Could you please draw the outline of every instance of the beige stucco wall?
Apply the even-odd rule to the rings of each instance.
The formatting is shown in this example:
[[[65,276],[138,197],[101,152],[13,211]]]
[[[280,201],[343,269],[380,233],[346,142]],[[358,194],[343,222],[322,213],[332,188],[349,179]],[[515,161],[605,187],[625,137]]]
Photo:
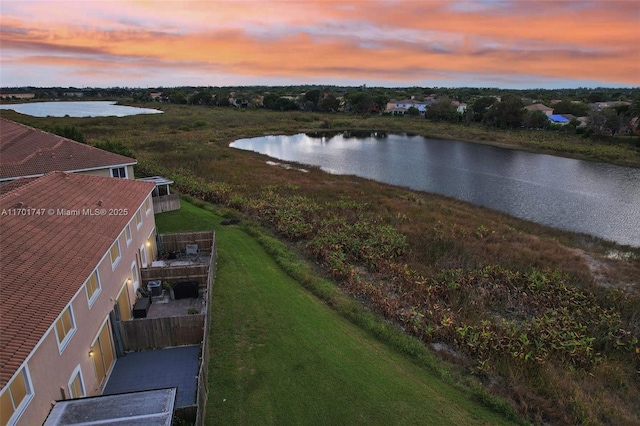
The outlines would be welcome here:
[[[105,168],[107,169],[102,169],[87,171],[79,172],[82,174],[97,176],[110,177],[111,177],[111,173],[110,168]]]
[[[107,177],[111,177],[111,168],[109,166],[108,168],[86,171],[80,172],[83,174],[99,176]],[[132,165],[126,166],[127,170],[127,178],[130,179],[134,179],[134,169]]]
[[[62,353],[59,352],[55,332],[52,328],[31,355],[27,362],[35,394],[16,424],[29,426],[43,423],[51,408],[54,401],[62,399],[61,388],[69,395],[68,383],[76,367],[80,365],[86,396],[100,395],[106,382],[99,384],[92,358],[88,354],[109,314],[113,309],[117,297],[122,287],[131,276],[131,267],[133,262],[138,263],[138,275],[141,266],[139,262],[140,256],[139,251],[140,247],[147,247],[146,243],[149,235],[155,233],[155,222],[152,210],[148,215],[143,203],[141,207],[143,220],[142,226],[138,230],[135,221],[135,212],[132,211],[130,224],[132,236],[131,242],[127,245],[124,228],[119,237],[121,256],[120,260],[113,269],[108,250],[98,266],[101,291],[90,308],[84,285],[71,302],[76,328],[75,332]],[[126,284],[131,304],[135,303],[135,293],[132,281]],[[147,258],[152,260],[151,248],[147,248]],[[156,246],[153,240],[151,247]]]

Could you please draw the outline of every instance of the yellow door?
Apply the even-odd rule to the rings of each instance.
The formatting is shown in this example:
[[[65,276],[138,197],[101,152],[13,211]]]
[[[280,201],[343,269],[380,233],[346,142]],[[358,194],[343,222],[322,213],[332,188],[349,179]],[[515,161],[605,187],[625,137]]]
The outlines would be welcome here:
[[[128,321],[132,315],[127,286],[125,283],[117,299],[117,303],[119,307],[120,315],[120,321]]]
[[[91,350],[93,354],[94,364],[96,371],[96,375],[101,386],[113,363],[115,358],[113,350],[113,345],[109,328],[111,323],[107,320]]]

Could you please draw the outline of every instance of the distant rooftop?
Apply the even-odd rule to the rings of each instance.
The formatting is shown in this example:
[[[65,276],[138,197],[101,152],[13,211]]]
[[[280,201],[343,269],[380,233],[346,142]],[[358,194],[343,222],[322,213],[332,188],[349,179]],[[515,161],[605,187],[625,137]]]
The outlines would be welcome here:
[[[0,181],[12,180],[21,177],[33,177],[40,176],[53,171],[61,171],[74,172],[95,170],[110,167],[119,167],[137,164],[136,160],[128,157],[103,150],[50,133],[8,120],[0,117]]]
[[[561,115],[556,114],[552,114],[547,117],[550,119],[550,120],[556,123],[568,123],[570,120],[565,117]]]

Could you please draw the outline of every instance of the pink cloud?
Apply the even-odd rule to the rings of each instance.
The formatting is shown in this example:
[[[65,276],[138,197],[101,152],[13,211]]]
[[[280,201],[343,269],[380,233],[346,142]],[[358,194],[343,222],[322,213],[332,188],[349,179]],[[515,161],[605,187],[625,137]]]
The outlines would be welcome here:
[[[163,69],[197,75],[200,68],[203,77],[213,69],[222,74],[239,75],[258,79],[262,76],[277,76],[287,79],[368,79],[405,84],[445,75],[503,75],[509,78],[581,80],[626,85],[640,85],[640,32],[637,18],[640,6],[631,2],[534,2],[512,2],[501,8],[493,8],[483,3],[464,3],[462,9],[448,2],[382,1],[318,1],[301,2],[267,1],[203,2],[199,1],[173,2],[82,2],[65,14],[51,11],[60,10],[59,2],[24,2],[5,9],[0,37],[3,61],[13,76],[19,66],[58,68],[67,75],[70,69],[87,70],[109,64],[115,72],[125,72],[132,67],[152,67],[157,72]]]

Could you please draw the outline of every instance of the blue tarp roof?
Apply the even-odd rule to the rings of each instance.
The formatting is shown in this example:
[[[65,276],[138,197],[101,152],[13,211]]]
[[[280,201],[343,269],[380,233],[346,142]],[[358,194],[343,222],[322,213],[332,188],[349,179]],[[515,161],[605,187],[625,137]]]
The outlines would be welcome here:
[[[561,115],[553,114],[551,115],[549,115],[549,119],[554,122],[561,123],[568,123],[569,121],[569,120]]]

